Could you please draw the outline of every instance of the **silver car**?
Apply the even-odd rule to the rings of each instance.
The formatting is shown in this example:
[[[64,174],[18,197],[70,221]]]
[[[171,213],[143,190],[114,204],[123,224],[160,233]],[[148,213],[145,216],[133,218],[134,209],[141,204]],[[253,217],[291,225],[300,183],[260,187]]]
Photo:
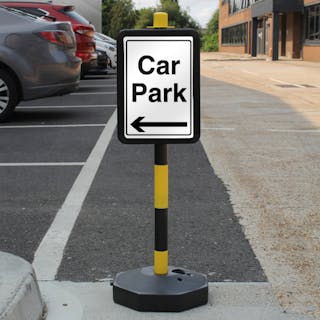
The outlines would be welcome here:
[[[117,67],[117,49],[115,45],[111,44],[111,40],[115,41],[115,40],[103,34],[95,32],[94,39],[96,43],[96,48],[99,48],[99,50],[104,50],[110,59],[110,67],[114,69]]]
[[[75,53],[76,47],[75,37],[69,22],[49,22],[23,12],[13,9],[0,6],[0,122],[11,116],[17,104],[22,100],[28,100],[55,95],[61,95],[69,93],[77,89],[79,85],[81,59],[77,58]]]

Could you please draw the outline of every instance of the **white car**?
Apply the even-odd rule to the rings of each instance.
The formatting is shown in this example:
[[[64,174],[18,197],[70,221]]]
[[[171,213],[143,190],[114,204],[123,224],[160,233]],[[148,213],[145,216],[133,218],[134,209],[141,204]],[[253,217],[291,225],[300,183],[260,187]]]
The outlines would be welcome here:
[[[95,32],[96,37],[103,41],[110,43],[112,45],[117,46],[117,41],[114,39],[104,34],[97,32]]]
[[[101,37],[95,33],[94,39],[96,42],[96,46],[100,51],[103,47],[110,60],[110,67],[115,69],[117,66],[117,49],[115,45],[113,45],[106,41],[102,40],[101,41]]]

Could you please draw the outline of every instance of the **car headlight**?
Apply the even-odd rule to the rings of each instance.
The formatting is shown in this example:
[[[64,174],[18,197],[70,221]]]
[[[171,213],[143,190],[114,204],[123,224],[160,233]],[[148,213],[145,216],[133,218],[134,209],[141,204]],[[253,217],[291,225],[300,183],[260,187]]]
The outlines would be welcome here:
[[[97,51],[98,56],[102,56],[103,54],[103,52],[101,51]]]
[[[113,47],[109,47],[109,50],[113,52],[115,52],[115,48]]]

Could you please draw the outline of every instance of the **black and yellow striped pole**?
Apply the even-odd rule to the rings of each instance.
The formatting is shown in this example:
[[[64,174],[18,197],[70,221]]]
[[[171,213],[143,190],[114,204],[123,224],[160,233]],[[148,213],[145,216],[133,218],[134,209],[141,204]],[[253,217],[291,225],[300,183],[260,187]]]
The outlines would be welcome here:
[[[154,273],[157,275],[166,275],[168,272],[168,172],[167,149],[167,144],[156,144],[155,149],[154,181],[154,194],[155,216],[155,240],[154,263]]]
[[[155,221],[154,265],[118,273],[113,282],[113,299],[115,303],[140,311],[167,312],[177,312],[206,304],[208,300],[208,282],[205,275],[180,268],[169,266],[168,261],[168,149],[167,143],[174,143],[174,140],[161,139],[149,140],[144,142],[154,144],[154,197]],[[192,97],[195,109],[195,116],[194,126],[196,134],[189,142],[196,142],[200,135],[200,96],[199,92],[200,72],[200,61],[199,36],[195,31],[188,29],[176,29],[168,26],[168,14],[163,12],[156,12],[151,30],[123,30],[118,38],[119,57],[118,74],[118,103],[121,102],[120,109],[118,105],[118,118],[123,120],[125,115],[122,101],[124,101],[125,91],[123,87],[125,71],[124,65],[128,64],[124,57],[126,38],[131,36],[133,41],[142,41],[154,41],[163,44],[173,41],[193,41],[193,59],[194,71],[193,75],[194,89]],[[130,140],[124,135],[125,127],[121,120],[118,124],[118,138],[125,143],[141,143],[141,140]],[[150,49],[146,43],[145,54],[150,54]]]
[[[168,171],[167,148],[167,144],[155,144],[154,153],[155,153],[154,176],[154,195],[155,217],[155,240],[154,263],[154,273],[157,275],[166,275],[168,272]],[[164,12],[158,12],[154,14],[154,19],[152,28],[169,28],[168,23],[168,14]]]

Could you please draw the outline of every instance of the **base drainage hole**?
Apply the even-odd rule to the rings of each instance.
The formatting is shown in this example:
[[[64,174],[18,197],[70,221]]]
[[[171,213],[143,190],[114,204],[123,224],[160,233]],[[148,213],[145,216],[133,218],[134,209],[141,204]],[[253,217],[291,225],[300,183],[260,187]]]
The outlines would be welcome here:
[[[171,271],[174,273],[183,274],[185,274],[185,271],[181,269],[175,269]]]

